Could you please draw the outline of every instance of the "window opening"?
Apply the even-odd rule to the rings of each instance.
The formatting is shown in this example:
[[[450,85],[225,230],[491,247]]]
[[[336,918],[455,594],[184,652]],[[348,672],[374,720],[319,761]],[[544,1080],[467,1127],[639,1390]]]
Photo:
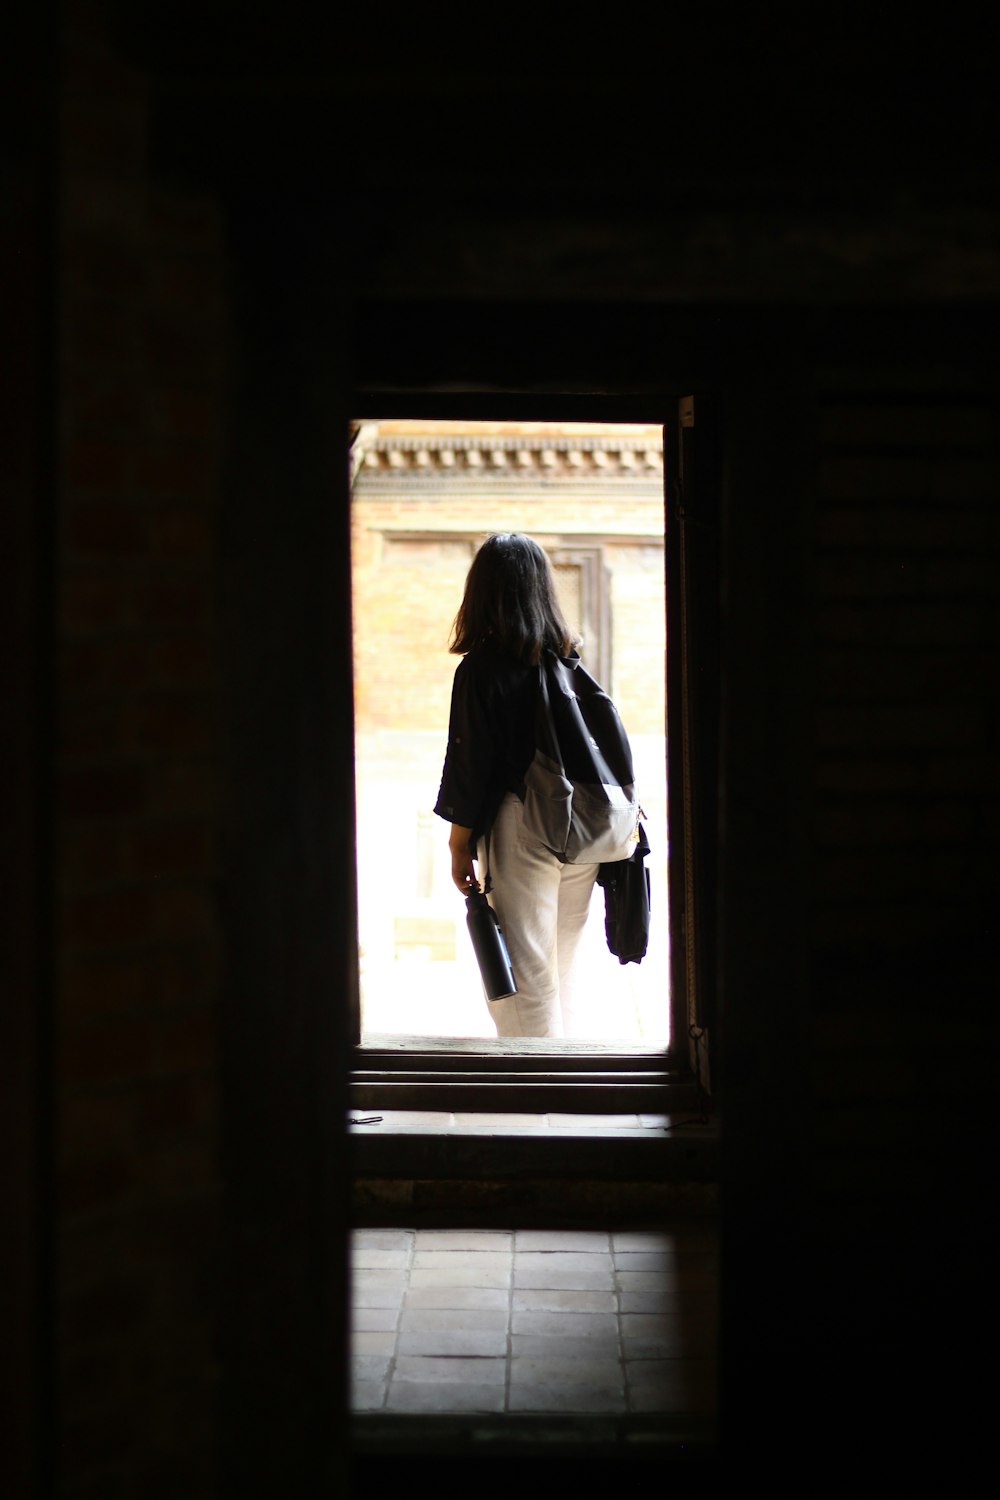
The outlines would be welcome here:
[[[496,1039],[465,924],[465,906],[451,882],[446,823],[433,815],[446,745],[452,680],[458,659],[447,647],[471,559],[484,538],[495,531],[526,531],[544,547],[553,565],[561,605],[581,639],[583,661],[616,700],[630,737],[649,839],[653,919],[649,948],[641,964],[620,965],[605,947],[602,891],[596,889],[579,956],[580,1004],[579,1040],[663,1048],[669,1040],[670,993],[665,726],[665,604],[662,428],[646,424],[506,423],[385,420],[360,423],[352,447],[352,591],[354,623],[358,925],[362,1039],[397,1037]]]

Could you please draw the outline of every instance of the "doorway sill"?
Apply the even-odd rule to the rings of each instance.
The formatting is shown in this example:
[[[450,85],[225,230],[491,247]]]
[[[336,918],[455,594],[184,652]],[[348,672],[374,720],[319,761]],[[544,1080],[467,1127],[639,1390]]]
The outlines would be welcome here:
[[[359,1141],[391,1138],[464,1138],[472,1136],[509,1141],[518,1140],[547,1141],[573,1139],[630,1140],[663,1145],[668,1139],[716,1143],[719,1135],[716,1122],[682,1112],[660,1113],[586,1113],[550,1112],[545,1113],[386,1109],[375,1111],[351,1110],[348,1122],[351,1136]]]
[[[625,1043],[564,1041],[528,1038],[487,1040],[368,1036],[356,1051],[349,1102],[356,1112],[459,1114],[463,1117],[504,1114],[545,1118],[554,1114],[630,1116],[634,1124],[644,1117],[699,1110],[700,1104],[696,1082],[668,1051]]]
[[[716,1212],[719,1159],[718,1126],[684,1115],[638,1117],[498,1114],[469,1116],[444,1112],[384,1111],[376,1117],[351,1115],[372,1123],[350,1123],[355,1224],[412,1223],[416,1224],[552,1226],[593,1223],[595,1212],[601,1224],[662,1222],[665,1214],[701,1217]]]
[[[531,1459],[559,1466],[550,1478],[565,1487],[582,1482],[589,1493],[596,1477],[608,1481],[609,1491],[620,1488],[623,1476],[635,1481],[648,1477],[659,1483],[675,1461],[683,1465],[685,1474],[695,1462],[716,1460],[720,1456],[716,1421],[693,1414],[657,1414],[614,1417],[597,1413],[562,1417],[512,1413],[460,1416],[429,1414],[410,1416],[381,1412],[352,1415],[352,1451],[361,1473],[385,1479],[384,1470],[397,1462],[423,1457],[456,1456],[490,1465],[495,1478],[497,1461]],[[406,1483],[412,1472],[406,1469],[395,1476]],[[521,1473],[504,1476],[517,1482]]]

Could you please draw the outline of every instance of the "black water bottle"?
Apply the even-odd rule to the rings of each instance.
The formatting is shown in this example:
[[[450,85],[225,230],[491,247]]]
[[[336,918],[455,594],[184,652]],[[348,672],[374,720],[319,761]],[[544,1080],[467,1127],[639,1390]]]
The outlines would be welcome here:
[[[482,891],[472,891],[466,899],[467,911],[467,923],[480,971],[487,1000],[492,1001],[514,994],[517,990],[504,938],[496,915]]]

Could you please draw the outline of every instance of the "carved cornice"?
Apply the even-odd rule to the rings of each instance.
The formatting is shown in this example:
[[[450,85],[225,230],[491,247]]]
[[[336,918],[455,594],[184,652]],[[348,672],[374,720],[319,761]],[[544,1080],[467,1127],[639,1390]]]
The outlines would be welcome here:
[[[554,480],[591,482],[659,480],[663,468],[662,451],[646,439],[626,437],[559,437],[379,436],[363,445],[358,455],[357,486],[364,489],[374,482],[382,489],[384,480],[414,480],[460,476],[480,482],[532,483]]]

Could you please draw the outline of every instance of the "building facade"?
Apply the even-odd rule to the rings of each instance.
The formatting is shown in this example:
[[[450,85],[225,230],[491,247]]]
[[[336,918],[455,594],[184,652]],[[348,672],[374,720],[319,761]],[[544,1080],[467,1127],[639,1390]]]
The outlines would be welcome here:
[[[375,1033],[493,1036],[464,922],[464,908],[451,882],[446,827],[433,813],[444,753],[455,659],[447,647],[469,565],[483,537],[495,531],[527,531],[547,550],[567,620],[580,639],[583,662],[613,696],[630,735],[648,833],[656,926],[643,965],[624,968],[607,953],[603,931],[603,893],[597,891],[581,953],[580,970],[585,976],[580,1036],[663,1044],[668,1037],[669,963],[665,741],[665,644],[663,450],[659,426],[634,425],[396,421],[359,423],[352,448],[352,565],[361,998],[363,1030]]]

